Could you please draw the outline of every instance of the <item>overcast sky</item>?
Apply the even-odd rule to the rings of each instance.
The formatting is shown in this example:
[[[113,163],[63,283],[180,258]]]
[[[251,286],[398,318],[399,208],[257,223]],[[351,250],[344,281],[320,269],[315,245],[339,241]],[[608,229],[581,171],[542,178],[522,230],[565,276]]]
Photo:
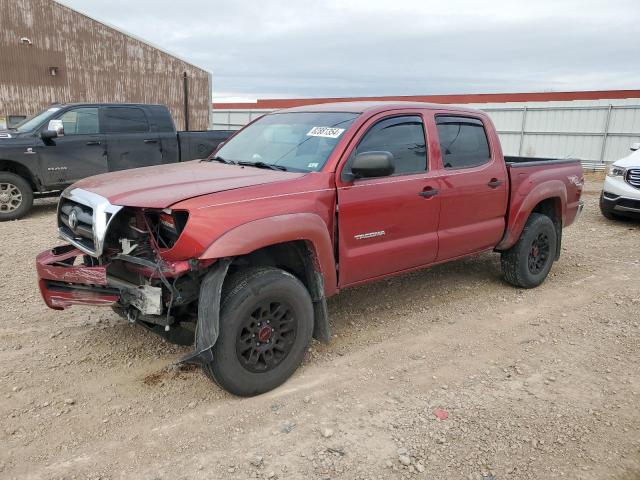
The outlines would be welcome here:
[[[244,100],[262,98],[433,94],[454,93],[513,92],[640,88],[640,0],[493,0],[489,2],[474,0],[312,0],[61,0],[65,4],[136,35],[213,72],[213,99]]]

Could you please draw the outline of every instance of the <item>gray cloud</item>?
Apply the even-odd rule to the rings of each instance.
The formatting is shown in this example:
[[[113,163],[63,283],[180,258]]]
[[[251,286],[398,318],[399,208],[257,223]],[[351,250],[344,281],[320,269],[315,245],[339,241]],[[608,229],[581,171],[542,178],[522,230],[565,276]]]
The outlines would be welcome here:
[[[639,88],[640,84],[640,42],[636,34],[640,19],[640,4],[637,0],[575,1],[540,0],[536,2],[455,0],[446,2],[407,0],[400,2],[356,0],[295,1],[273,0],[264,1],[186,0],[179,2],[164,0],[109,0],[62,0],[63,3],[155,43],[214,72],[214,97],[255,97],[387,95]]]

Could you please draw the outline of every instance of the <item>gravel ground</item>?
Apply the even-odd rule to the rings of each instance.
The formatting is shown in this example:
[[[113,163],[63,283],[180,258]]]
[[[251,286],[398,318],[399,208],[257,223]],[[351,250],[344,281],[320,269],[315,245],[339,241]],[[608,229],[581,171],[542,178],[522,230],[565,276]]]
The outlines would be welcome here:
[[[342,292],[329,303],[335,337],[330,345],[314,344],[304,366],[286,384],[272,392],[250,399],[234,398],[210,383],[200,371],[170,366],[187,349],[170,345],[142,329],[122,322],[108,309],[74,307],[61,313],[47,309],[38,296],[33,261],[37,253],[57,243],[54,232],[55,202],[41,200],[28,219],[0,224],[0,285],[3,295],[0,308],[0,478],[183,479],[390,479],[640,479],[640,222],[607,221],[598,213],[597,196],[602,180],[590,178],[585,196],[586,208],[578,223],[565,230],[562,256],[543,285],[535,290],[518,290],[501,281],[498,255],[487,254]]]

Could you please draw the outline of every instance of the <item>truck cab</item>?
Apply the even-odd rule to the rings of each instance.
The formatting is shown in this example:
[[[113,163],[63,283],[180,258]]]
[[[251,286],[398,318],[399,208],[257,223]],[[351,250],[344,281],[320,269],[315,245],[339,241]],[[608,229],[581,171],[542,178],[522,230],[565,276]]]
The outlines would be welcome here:
[[[25,215],[31,207],[34,196],[52,196],[78,180],[95,175],[126,169],[170,163],[207,156],[220,141],[229,136],[228,132],[189,132],[190,144],[200,140],[199,149],[190,148],[187,155],[183,155],[179,134],[176,130],[170,113],[166,106],[141,104],[88,104],[79,103],[52,106],[26,120],[12,129],[0,132],[0,210],[0,221],[16,219]]]

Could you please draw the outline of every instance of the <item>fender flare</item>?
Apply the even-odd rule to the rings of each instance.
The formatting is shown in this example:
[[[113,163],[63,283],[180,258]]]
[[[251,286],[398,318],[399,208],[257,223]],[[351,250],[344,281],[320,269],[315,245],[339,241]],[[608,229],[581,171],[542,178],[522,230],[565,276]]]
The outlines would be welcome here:
[[[337,278],[333,248],[327,225],[319,215],[311,213],[292,213],[254,220],[236,227],[226,232],[208,246],[206,250],[199,256],[200,260],[206,260],[245,255],[264,247],[290,241],[307,241],[313,253],[313,261],[322,275],[324,282],[325,296],[327,297],[337,293]]]
[[[561,221],[561,225],[565,225],[565,220],[567,200],[567,193],[565,184],[560,180],[550,180],[534,187],[531,191],[527,193],[517,212],[509,218],[506,230],[502,239],[495,249],[499,251],[508,249],[514,245],[518,240],[523,230],[527,220],[536,206],[543,201],[552,198],[559,198],[561,203],[559,217]],[[518,192],[514,192],[512,197],[517,198]]]
[[[43,182],[39,175],[22,162],[4,157],[0,157],[0,171],[4,172],[13,173],[23,178],[31,187],[34,192],[43,191]]]

